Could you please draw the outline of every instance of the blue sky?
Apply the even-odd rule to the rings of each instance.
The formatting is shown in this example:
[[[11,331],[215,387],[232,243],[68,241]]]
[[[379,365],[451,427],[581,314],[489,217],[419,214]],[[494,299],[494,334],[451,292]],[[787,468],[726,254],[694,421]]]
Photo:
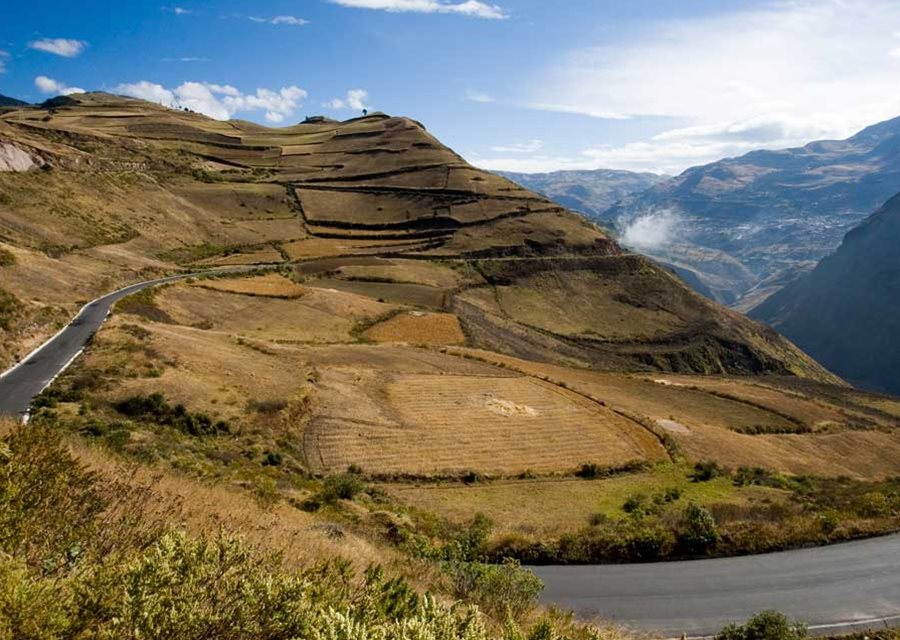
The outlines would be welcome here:
[[[777,148],[829,137],[844,137],[865,125],[900,114],[900,3],[884,0],[806,0],[751,2],[688,0],[330,0],[184,1],[176,3],[47,0],[6,5],[0,27],[0,92],[36,102],[59,92],[102,89],[191,106],[214,117],[238,117],[284,126],[313,113],[348,118],[363,107],[414,117],[469,160],[487,168],[531,171],[604,167],[670,172],[759,147]]]

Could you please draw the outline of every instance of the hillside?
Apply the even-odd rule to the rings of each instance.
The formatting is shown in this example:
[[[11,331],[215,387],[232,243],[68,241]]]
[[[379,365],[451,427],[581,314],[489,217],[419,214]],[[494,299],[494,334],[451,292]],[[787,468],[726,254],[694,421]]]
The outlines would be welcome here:
[[[330,270],[379,257],[405,258],[467,274],[433,290],[436,308],[458,315],[468,344],[519,356],[611,370],[663,370],[689,373],[790,374],[829,379],[823,370],[775,333],[705,301],[650,261],[623,251],[596,227],[546,199],[504,179],[471,167],[413,120],[377,114],[340,123],[318,120],[276,130],[241,121],[225,122],[106,94],[81,94],[47,111],[36,107],[7,113],[0,120],[0,140],[12,160],[0,177],[0,239],[9,264],[4,269],[4,363],[53,330],[77,303],[121,282],[192,265],[301,263],[327,257],[341,257]],[[410,281],[420,286],[418,273]]]
[[[676,216],[678,234],[665,243],[642,249],[664,262],[693,271],[719,301],[747,310],[812,266],[835,249],[845,234],[896,192],[900,179],[900,117],[868,128],[846,140],[813,142],[801,148],[756,152],[689,169],[675,178],[624,200],[603,214],[607,221],[621,230],[647,214],[664,211]]]
[[[793,282],[752,311],[753,316],[771,324],[798,344],[819,361],[846,379],[865,387],[897,394],[900,390],[897,368],[900,363],[900,294],[900,252],[896,249],[900,238],[900,194],[849,233],[835,253],[822,260],[811,273]]]
[[[579,212],[598,222],[604,221],[602,216],[604,212],[616,203],[628,196],[642,192],[669,179],[669,176],[647,173],[600,169],[598,170],[583,170],[561,171],[546,173],[528,173],[496,172],[508,179],[529,189],[542,194],[571,210]]]
[[[7,96],[0,94],[0,108],[9,107],[21,107],[28,106],[26,102]]]
[[[25,108],[0,117],[0,143],[14,161],[0,175],[0,326],[5,364],[59,328],[84,301],[127,282],[180,271],[195,276],[123,297],[76,362],[34,403],[29,427],[63,435],[80,456],[129,487],[136,482],[121,462],[164,479],[163,519],[171,523],[171,505],[184,504],[190,531],[239,530],[268,548],[287,549],[287,560],[390,564],[393,576],[407,576],[481,606],[502,624],[512,599],[526,624],[536,588],[512,564],[489,568],[471,563],[513,557],[525,562],[576,563],[726,555],[857,537],[900,527],[897,513],[860,506],[895,495],[900,468],[900,402],[851,389],[772,330],[700,297],[670,271],[619,247],[601,229],[538,194],[470,166],[412,119],[376,114],[339,123],[318,119],[276,130],[241,121],[224,122],[105,94],[84,94],[52,109]],[[689,542],[697,517],[718,527],[721,537]]]

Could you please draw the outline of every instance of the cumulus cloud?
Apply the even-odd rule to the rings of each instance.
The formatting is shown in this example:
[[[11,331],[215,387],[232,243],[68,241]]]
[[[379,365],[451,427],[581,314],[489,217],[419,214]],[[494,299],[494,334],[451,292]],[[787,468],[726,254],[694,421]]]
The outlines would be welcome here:
[[[380,10],[391,12],[405,12],[455,14],[487,19],[503,19],[507,17],[501,7],[476,0],[466,0],[462,2],[446,2],[442,0],[330,0],[335,4],[347,7]]]
[[[142,81],[137,83],[121,84],[115,89],[118,93],[158,103],[171,108],[186,108],[222,120],[228,119],[239,113],[263,111],[265,119],[271,123],[280,123],[293,114],[308,95],[306,91],[296,86],[284,87],[277,91],[261,88],[250,94],[245,94],[233,86],[202,82],[185,82],[173,89],[169,89],[159,84]]]
[[[497,146],[491,147],[491,151],[499,153],[514,153],[518,154],[523,153],[534,153],[542,149],[544,144],[542,140],[535,139],[528,142],[504,146]]]
[[[469,101],[481,103],[490,103],[494,101],[493,97],[486,93],[473,90],[467,90],[465,95],[465,99]]]
[[[745,152],[750,149],[795,146],[817,138],[843,138],[869,124],[900,114],[900,49],[896,32],[900,19],[900,4],[886,0],[778,0],[760,6],[687,19],[660,21],[624,34],[619,42],[573,52],[552,61],[535,79],[530,107],[602,118],[659,118],[672,120],[673,130],[636,143],[591,149],[584,154],[598,166],[676,172],[691,165]]]
[[[48,38],[30,42],[28,46],[33,49],[69,58],[75,57],[81,54],[88,44],[82,40],[58,38],[52,39]]]
[[[280,15],[270,18],[266,18],[255,16],[248,16],[248,19],[254,22],[264,24],[279,25],[302,26],[310,23],[306,20],[298,17],[287,15]]]
[[[684,222],[678,213],[670,209],[663,209],[644,213],[627,221],[619,221],[621,232],[620,240],[624,246],[640,250],[654,250],[663,249],[671,245],[679,239]]]
[[[70,87],[61,82],[46,76],[41,75],[36,77],[34,80],[35,85],[39,91],[45,94],[58,95],[70,95],[80,93],[85,93],[84,89],[76,87]]]
[[[353,89],[348,91],[345,98],[335,98],[323,104],[325,107],[336,110],[349,109],[360,111],[370,108],[366,105],[369,95],[367,91],[362,89]]]

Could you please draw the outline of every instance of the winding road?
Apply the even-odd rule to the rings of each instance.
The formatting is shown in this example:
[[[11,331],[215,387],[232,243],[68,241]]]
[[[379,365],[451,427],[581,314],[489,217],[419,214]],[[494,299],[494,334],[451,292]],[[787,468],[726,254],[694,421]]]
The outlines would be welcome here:
[[[580,618],[604,617],[634,629],[670,637],[713,635],[730,622],[741,622],[760,611],[777,610],[805,623],[818,635],[835,634],[856,630],[900,626],[900,534],[821,547],[744,557],[635,565],[554,566],[531,568],[547,585],[541,599],[546,603],[573,610]]]
[[[603,617],[641,631],[668,637],[713,635],[729,622],[739,622],[760,611],[774,608],[810,625],[814,633],[833,634],[858,629],[900,625],[900,534],[830,546],[746,557],[635,565],[556,566],[534,567],[534,571],[545,583],[543,602],[573,610],[581,618]],[[65,328],[10,370],[0,375],[0,413],[26,418],[33,399],[77,357],[108,316],[113,303],[142,289],[197,275],[183,274],[127,286],[88,303]]]
[[[85,305],[70,323],[40,347],[24,358],[16,365],[0,375],[0,415],[10,415],[20,418],[27,418],[31,402],[44,389],[80,354],[90,339],[107,318],[113,304],[122,298],[146,288],[163,284],[198,275],[194,274],[182,274],[133,284],[103,296]],[[236,271],[231,269],[222,272]]]

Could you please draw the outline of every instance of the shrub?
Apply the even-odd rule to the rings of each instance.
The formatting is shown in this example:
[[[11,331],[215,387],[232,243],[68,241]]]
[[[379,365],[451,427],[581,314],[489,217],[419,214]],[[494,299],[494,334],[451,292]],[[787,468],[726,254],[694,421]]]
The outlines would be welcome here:
[[[203,413],[190,413],[181,403],[172,407],[161,393],[154,393],[149,396],[134,396],[116,404],[115,409],[128,417],[150,421],[160,425],[171,426],[191,436],[207,436],[230,432],[230,427],[227,422],[219,420],[214,422],[211,417]]]
[[[805,626],[801,623],[791,621],[781,613],[773,611],[767,611],[755,615],[742,625],[728,625],[716,636],[716,640],[803,640],[809,636]]]
[[[627,513],[640,513],[644,511],[648,503],[647,495],[642,494],[634,494],[629,496],[623,504],[622,509]]]
[[[713,517],[707,509],[691,503],[685,510],[677,533],[678,545],[683,552],[692,555],[701,555],[709,552],[721,539]]]
[[[853,504],[854,510],[858,515],[868,518],[887,517],[895,514],[898,500],[895,496],[890,496],[878,491],[872,491],[864,494],[857,499]]]
[[[14,254],[6,249],[0,248],[0,267],[5,267],[12,266],[16,264],[16,259]]]
[[[530,571],[522,568],[518,561],[506,559],[501,565],[494,565],[472,562],[453,563],[446,568],[452,579],[454,594],[459,598],[467,598],[473,600],[492,616],[499,619],[508,613],[513,619],[519,619],[531,610],[544,587],[543,582]]]
[[[325,479],[324,486],[321,495],[323,501],[333,503],[340,499],[347,500],[352,500],[365,489],[365,485],[361,477],[357,474],[349,472],[330,476]]]
[[[727,475],[726,471],[717,463],[713,461],[700,461],[695,464],[692,472],[689,478],[694,482],[706,482],[722,476]]]

